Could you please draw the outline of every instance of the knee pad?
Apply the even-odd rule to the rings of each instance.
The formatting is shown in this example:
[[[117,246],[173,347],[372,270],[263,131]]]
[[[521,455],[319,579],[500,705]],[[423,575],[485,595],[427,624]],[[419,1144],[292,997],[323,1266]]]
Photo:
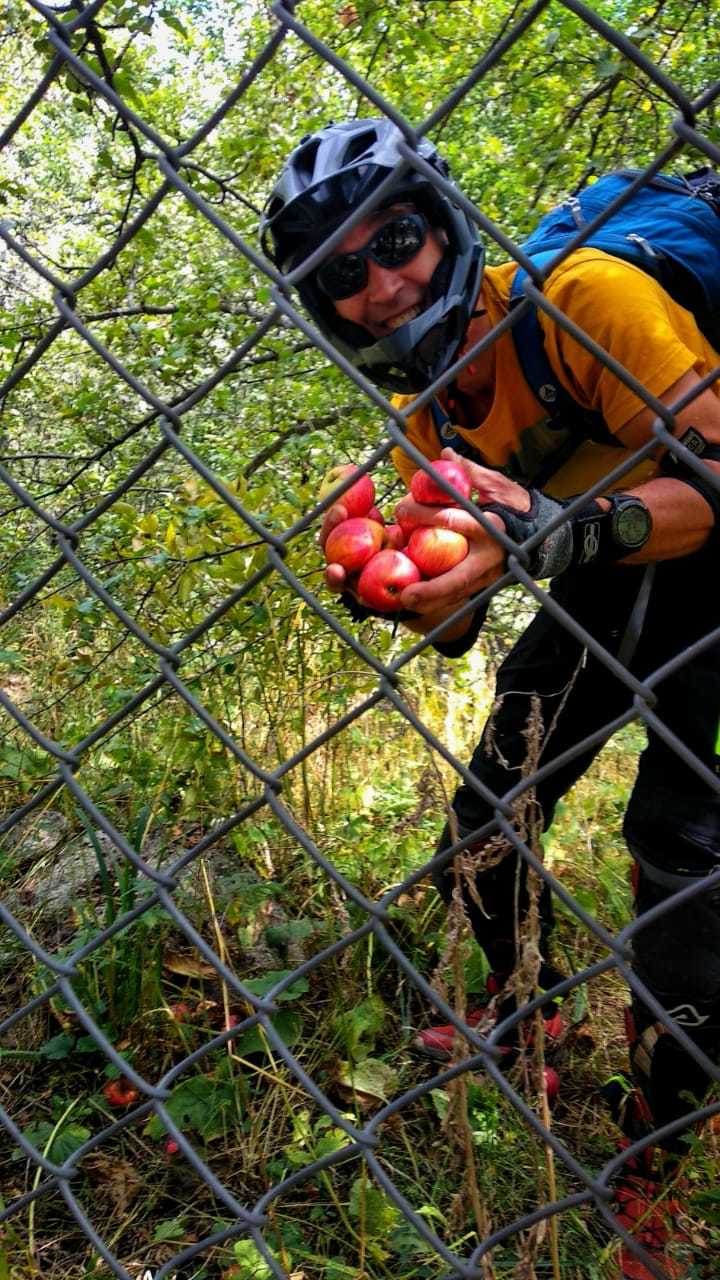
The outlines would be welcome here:
[[[670,907],[645,928],[639,929],[633,938],[634,970],[677,1023],[695,1038],[698,1033],[703,1041],[712,1028],[720,1034],[720,878],[714,876],[670,872],[633,849],[636,862],[636,907],[639,918],[652,907],[671,899],[674,894],[692,884],[700,886],[695,896],[674,907]]]
[[[720,880],[706,875],[678,874],[656,864],[635,848],[635,887],[638,916],[662,902],[666,902],[682,888],[708,880],[707,888],[659,917],[633,936],[633,970],[672,1018],[714,1062],[720,1061]],[[658,1020],[639,996],[633,993],[632,1012],[628,1011],[626,1024],[633,1077],[647,1104],[654,1125],[659,1127],[691,1112],[694,1098],[700,1104],[711,1080],[663,1023]],[[675,1154],[683,1150],[682,1133],[662,1144]]]

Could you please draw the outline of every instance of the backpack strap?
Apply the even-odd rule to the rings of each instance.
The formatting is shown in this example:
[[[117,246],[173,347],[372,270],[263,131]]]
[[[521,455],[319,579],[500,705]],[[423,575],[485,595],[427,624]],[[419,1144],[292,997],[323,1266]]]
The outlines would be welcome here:
[[[483,463],[482,455],[460,434],[456,430],[447,413],[440,403],[437,397],[433,397],[429,404],[437,437],[441,448],[449,447],[462,456],[472,461]]]
[[[602,419],[600,414],[585,410],[565,389],[547,357],[537,306],[531,306],[512,326],[512,339],[524,378],[533,394],[546,410],[552,422],[572,422],[584,427],[584,419],[590,419],[594,430]],[[510,290],[510,311],[526,298],[522,288],[529,273],[519,266],[515,273]],[[557,256],[557,250],[549,250],[545,253],[533,253],[533,261],[540,268]]]
[[[537,307],[533,305],[516,322],[511,331],[517,357],[525,379],[536,398],[544,406],[553,425],[571,425],[578,430],[578,446],[584,437],[607,441],[609,434],[601,414],[582,407],[563,386],[549,361],[545,350],[543,334],[539,321]],[[510,308],[514,310],[525,297],[522,287],[529,273],[519,266],[513,278],[510,294]],[[557,250],[553,249],[546,252],[533,255],[533,262],[542,268],[556,256]]]

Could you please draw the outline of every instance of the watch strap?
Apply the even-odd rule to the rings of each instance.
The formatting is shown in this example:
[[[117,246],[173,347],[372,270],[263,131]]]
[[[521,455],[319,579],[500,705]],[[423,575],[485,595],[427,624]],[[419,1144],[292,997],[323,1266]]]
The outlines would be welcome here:
[[[623,494],[611,494],[606,497],[610,507],[605,510],[594,500],[574,515],[570,523],[573,537],[573,548],[571,564],[579,567],[594,564],[608,564],[621,560],[643,548],[652,531],[652,517],[647,507],[637,495]]]

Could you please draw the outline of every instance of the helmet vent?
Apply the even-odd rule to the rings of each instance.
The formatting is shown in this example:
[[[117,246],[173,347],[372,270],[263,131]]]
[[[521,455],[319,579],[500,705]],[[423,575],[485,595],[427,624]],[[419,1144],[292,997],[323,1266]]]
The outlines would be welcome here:
[[[316,159],[320,144],[318,139],[313,139],[308,144],[302,148],[297,156],[296,161],[297,167],[300,172],[304,173],[309,181],[313,180]]]
[[[377,140],[375,130],[369,129],[364,131],[350,140],[344,156],[344,164],[349,164],[371,151]]]

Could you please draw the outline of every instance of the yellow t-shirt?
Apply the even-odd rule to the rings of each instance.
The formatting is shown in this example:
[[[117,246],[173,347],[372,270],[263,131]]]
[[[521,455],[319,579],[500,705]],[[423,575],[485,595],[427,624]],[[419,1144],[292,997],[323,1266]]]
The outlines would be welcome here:
[[[552,274],[545,287],[545,296],[658,399],[690,369],[703,376],[720,363],[720,358],[698,329],[692,314],[674,302],[660,286],[642,270],[595,249],[581,249],[569,256]],[[494,399],[484,420],[473,428],[454,427],[473,446],[479,460],[502,470],[523,484],[534,484],[539,475],[553,471],[553,454],[557,454],[558,468],[541,486],[549,494],[560,498],[580,493],[616,467],[628,453],[619,442],[600,443],[585,439],[564,463],[574,429],[553,427],[523,376],[510,332],[496,341]],[[599,412],[613,435],[646,406],[628,387],[542,310],[538,309],[547,356],[562,385],[582,407]],[[509,311],[509,292],[517,265],[513,262],[485,269],[484,296],[491,324],[498,324]],[[408,418],[408,438],[430,460],[438,458],[442,447],[429,406]],[[654,475],[658,467],[646,459],[609,488],[627,489]],[[417,467],[400,446],[393,450],[393,462],[407,484]],[[412,403],[413,396],[396,396],[392,402],[402,410]],[[720,380],[712,388],[720,399]],[[440,392],[439,401],[446,408],[445,396]]]

